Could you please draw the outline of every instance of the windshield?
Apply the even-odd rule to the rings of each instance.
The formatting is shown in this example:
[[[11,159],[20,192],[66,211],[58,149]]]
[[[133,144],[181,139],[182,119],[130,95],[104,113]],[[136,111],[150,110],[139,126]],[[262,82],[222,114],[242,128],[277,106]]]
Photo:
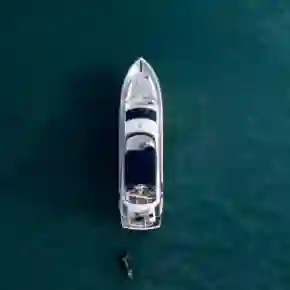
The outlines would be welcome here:
[[[133,119],[143,118],[148,119],[149,119],[156,122],[157,116],[156,111],[148,108],[133,108],[135,109],[128,110],[126,113],[126,121]]]

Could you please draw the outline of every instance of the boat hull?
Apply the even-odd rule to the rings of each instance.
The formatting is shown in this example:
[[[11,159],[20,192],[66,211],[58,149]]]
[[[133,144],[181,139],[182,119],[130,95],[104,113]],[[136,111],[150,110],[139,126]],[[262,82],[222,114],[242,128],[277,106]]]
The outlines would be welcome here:
[[[129,69],[124,80],[121,92],[120,108],[119,113],[119,205],[121,224],[123,228],[134,230],[148,230],[160,228],[162,223],[163,203],[163,113],[162,94],[158,78],[155,72],[148,62],[144,58],[139,58]],[[148,148],[139,147],[144,143]],[[139,156],[137,162],[135,156]],[[147,171],[142,169],[149,167]],[[135,158],[131,158],[134,154]]]

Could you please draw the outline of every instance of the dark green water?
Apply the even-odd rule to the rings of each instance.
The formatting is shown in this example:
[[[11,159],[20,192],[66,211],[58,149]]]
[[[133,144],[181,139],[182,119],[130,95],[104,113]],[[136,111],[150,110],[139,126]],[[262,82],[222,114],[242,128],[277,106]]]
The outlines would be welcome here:
[[[196,1],[115,1],[11,0],[0,3],[0,134],[0,203],[1,229],[0,252],[0,290],[133,289],[184,290],[285,290],[290,288],[290,5],[285,1],[250,0]],[[120,88],[124,76],[131,63],[139,56],[145,57],[157,71],[163,88],[165,115],[165,215],[162,229],[154,232],[128,234],[120,229],[117,207],[117,116]],[[117,258],[125,247],[132,253],[135,265],[135,280],[130,283],[120,271]]]

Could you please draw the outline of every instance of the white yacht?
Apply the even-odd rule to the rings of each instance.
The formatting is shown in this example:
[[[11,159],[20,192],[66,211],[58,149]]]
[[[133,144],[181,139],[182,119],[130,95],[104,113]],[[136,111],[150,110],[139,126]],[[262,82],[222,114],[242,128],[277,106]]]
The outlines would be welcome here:
[[[162,220],[163,202],[163,115],[162,96],[158,78],[155,72],[148,62],[144,58],[140,58],[129,68],[122,87],[119,116],[119,206],[121,222],[122,227],[131,230],[147,230],[160,228]]]

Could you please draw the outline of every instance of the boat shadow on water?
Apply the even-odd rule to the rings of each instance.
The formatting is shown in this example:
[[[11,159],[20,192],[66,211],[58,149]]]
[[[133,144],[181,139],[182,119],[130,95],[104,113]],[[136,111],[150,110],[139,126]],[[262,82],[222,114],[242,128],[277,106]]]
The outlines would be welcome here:
[[[41,130],[38,143],[33,154],[33,159],[28,166],[25,166],[24,183],[32,196],[32,202],[44,204],[48,208],[52,208],[55,214],[61,215],[86,217],[97,225],[107,224],[105,225],[120,228],[120,221],[118,209],[118,142],[118,114],[122,77],[109,68],[103,69],[82,71],[68,75],[64,81],[64,91],[59,103],[51,105],[59,108],[53,109],[54,114]]]
[[[85,214],[91,214],[94,219],[99,222],[103,222],[119,227],[118,196],[118,155],[117,151],[118,147],[118,114],[120,95],[120,87],[122,83],[122,79],[120,75],[108,69],[101,69],[98,71],[81,72],[72,78],[72,84],[70,94],[72,98],[72,103],[66,117],[69,130],[67,130],[69,143],[66,147],[69,149],[66,167],[66,171],[71,176],[76,176],[82,184],[78,186],[84,190],[80,192],[79,209],[83,210]],[[74,160],[74,165],[72,168],[70,160]]]

